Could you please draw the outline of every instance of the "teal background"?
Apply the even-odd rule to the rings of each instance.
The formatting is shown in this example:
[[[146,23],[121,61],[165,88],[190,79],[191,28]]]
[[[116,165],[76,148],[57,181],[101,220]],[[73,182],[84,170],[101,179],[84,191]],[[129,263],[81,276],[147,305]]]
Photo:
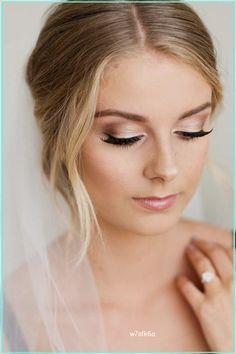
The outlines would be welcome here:
[[[63,2],[61,1],[49,1],[45,0],[37,1],[1,1],[1,55],[1,85],[1,152],[0,156],[2,169],[1,178],[1,243],[0,247],[1,251],[1,260],[0,264],[1,274],[1,309],[4,306],[3,301],[4,283],[3,285],[4,263],[4,203],[3,205],[4,199],[4,91],[3,87],[4,79],[4,64],[3,60],[4,46],[3,35],[4,37],[4,4],[9,2],[13,3],[38,2],[45,2],[49,3],[58,2]],[[236,174],[235,166],[236,148],[235,133],[236,135],[236,112],[235,99],[234,102],[233,127],[232,135],[233,133],[233,162],[232,160],[233,168],[233,226],[235,234],[236,228],[236,192],[235,188]],[[235,51],[236,29],[236,23],[235,19],[236,13],[236,5],[235,1],[225,0],[224,1],[218,0],[207,0],[209,1],[201,0],[189,0],[188,3],[195,2],[211,3],[220,2],[229,2],[234,4],[234,39],[233,43],[234,47],[233,54],[234,52],[234,91],[234,95],[236,92],[235,87]],[[236,283],[235,285],[236,261],[234,256],[234,321],[233,325],[234,331],[234,353],[236,350],[236,333],[235,328],[236,320],[235,316],[236,302]],[[139,2],[154,3],[158,1],[85,1],[72,1],[77,3],[86,2],[97,3],[101,2],[105,3],[116,2],[122,3],[129,2]],[[3,346],[3,328],[1,328],[1,349]],[[3,311],[1,311],[1,323],[3,323]],[[235,238],[234,236],[233,241],[234,249],[235,247]],[[213,353],[211,352],[204,352],[207,353]]]

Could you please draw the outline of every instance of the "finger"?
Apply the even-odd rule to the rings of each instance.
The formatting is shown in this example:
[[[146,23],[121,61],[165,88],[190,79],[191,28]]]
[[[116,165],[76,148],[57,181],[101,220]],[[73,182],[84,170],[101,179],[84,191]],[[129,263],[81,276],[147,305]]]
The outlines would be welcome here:
[[[193,239],[193,244],[197,246],[210,260],[213,266],[216,270],[222,282],[227,283],[232,279],[233,273],[233,266],[232,261],[229,255],[228,248],[216,243],[214,243],[199,239]]]
[[[209,252],[217,247],[221,248],[224,252],[225,250],[226,255],[229,256],[230,260],[232,260],[232,255],[229,255],[229,254],[228,250],[232,250],[233,244],[231,247],[227,247],[219,243],[210,241],[207,241],[203,239],[194,237],[193,236],[192,241],[193,243],[197,245],[201,248],[203,252],[206,252],[209,256]]]
[[[185,276],[178,276],[176,280],[176,283],[178,288],[184,297],[190,305],[195,313],[197,314],[199,308],[201,304],[204,299],[204,294],[194,285],[192,281],[191,281]]]
[[[221,282],[216,273],[216,271],[208,257],[195,246],[191,244],[186,248],[188,258],[193,266],[199,277],[201,277],[203,272],[209,271],[213,273],[215,275],[213,280],[212,281],[208,283],[204,282],[203,286],[207,293],[212,294],[210,293],[215,293],[219,288],[221,286]]]
[[[230,247],[226,249],[226,251],[228,255],[229,256],[231,261],[233,262],[233,257],[235,257],[235,249],[232,247]]]

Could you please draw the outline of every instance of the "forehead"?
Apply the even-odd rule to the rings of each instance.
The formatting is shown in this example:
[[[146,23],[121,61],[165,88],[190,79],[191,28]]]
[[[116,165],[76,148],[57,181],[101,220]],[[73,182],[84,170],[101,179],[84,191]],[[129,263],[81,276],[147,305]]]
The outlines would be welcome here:
[[[106,70],[100,87],[97,105],[98,109],[120,109],[128,110],[134,113],[153,116],[157,111],[159,116],[164,115],[175,116],[200,105],[205,102],[211,100],[211,88],[202,75],[197,72],[193,67],[178,60],[159,53],[143,53],[138,56],[122,58],[111,64]]]

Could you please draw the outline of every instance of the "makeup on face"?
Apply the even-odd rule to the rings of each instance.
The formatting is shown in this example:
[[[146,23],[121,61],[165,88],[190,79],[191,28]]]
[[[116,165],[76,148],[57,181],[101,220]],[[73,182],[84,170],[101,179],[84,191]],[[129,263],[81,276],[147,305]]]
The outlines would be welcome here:
[[[169,209],[173,206],[175,205],[176,199],[178,196],[178,194],[174,194],[176,195],[170,195],[163,198],[133,198],[133,199],[140,207],[153,211],[164,211]]]
[[[142,129],[140,129],[140,124],[136,121],[143,123],[151,120],[139,115],[128,113],[121,117],[119,112],[118,116],[122,118],[118,122],[110,121],[113,118],[109,117],[109,123],[102,124],[101,129],[102,133],[104,134],[101,139],[105,143],[124,147],[132,145],[147,136],[147,133]],[[211,133],[213,129],[209,129],[210,112],[211,104],[208,102],[199,106],[199,107],[181,115],[177,122],[178,128],[173,129],[173,133],[179,136],[182,140],[189,141],[198,138],[203,137]],[[115,110],[102,110],[103,117],[108,117],[113,112],[118,112]],[[127,126],[123,119],[130,120],[132,121],[134,126]],[[97,118],[101,113],[97,112],[96,114]],[[101,118],[99,116],[98,122]],[[104,118],[103,121],[108,120]],[[189,112],[192,114],[189,116]],[[128,124],[132,124],[129,121]]]
[[[93,127],[84,146],[84,152],[87,156],[84,166],[85,174],[87,174],[86,185],[100,216],[108,225],[115,229],[119,228],[122,234],[124,230],[137,234],[150,235],[164,233],[172,227],[180,217],[184,208],[190,200],[200,180],[206,160],[208,148],[208,138],[204,135],[209,135],[212,127],[210,123],[212,88],[201,75],[188,65],[174,61],[169,58],[159,61],[157,57],[151,55],[152,63],[139,57],[121,60],[120,64],[116,71],[109,72],[99,91]]]

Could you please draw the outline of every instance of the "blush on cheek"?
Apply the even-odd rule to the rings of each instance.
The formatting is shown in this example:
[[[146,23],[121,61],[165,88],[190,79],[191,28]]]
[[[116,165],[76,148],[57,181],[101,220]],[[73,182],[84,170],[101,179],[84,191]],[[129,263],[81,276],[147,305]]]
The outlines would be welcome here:
[[[197,154],[196,161],[197,166],[198,164],[199,169],[203,169],[207,159],[208,153],[209,143],[209,139],[205,139],[207,140],[200,146],[199,147],[199,153]]]
[[[189,159],[188,157],[189,164],[188,162],[188,167],[186,170],[186,175],[188,175],[188,179],[193,188],[195,189],[198,184],[199,183],[206,163],[208,148],[208,144],[207,142],[203,144],[197,146],[196,144],[196,150],[190,154]]]
[[[100,154],[92,153],[94,154],[87,155],[83,165],[84,175],[83,179],[86,187],[89,193],[95,195],[109,195],[108,193],[115,194],[116,190],[121,188],[125,180],[125,172],[126,170],[124,161],[120,162],[117,162],[112,159],[110,155]]]

